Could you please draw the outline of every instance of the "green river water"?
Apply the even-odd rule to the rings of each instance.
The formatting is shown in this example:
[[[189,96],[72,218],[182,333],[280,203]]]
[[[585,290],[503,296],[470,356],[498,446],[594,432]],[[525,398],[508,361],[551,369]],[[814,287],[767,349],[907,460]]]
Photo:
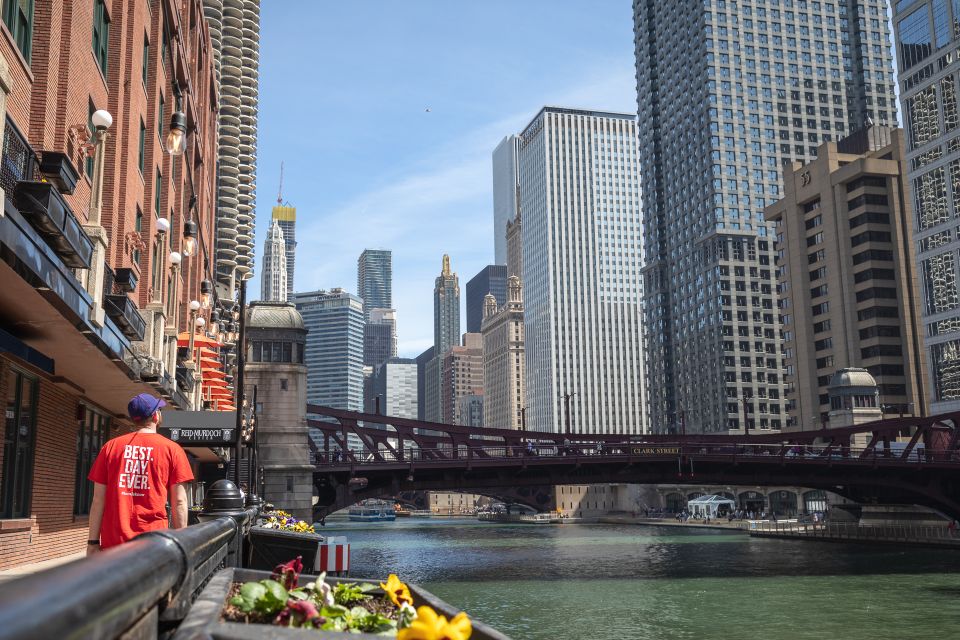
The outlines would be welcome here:
[[[691,528],[618,525],[501,525],[464,520],[400,519],[393,523],[353,523],[330,519],[322,534],[347,536],[351,546],[351,576],[362,577],[398,573],[403,580],[420,584],[440,597],[516,639],[755,639],[860,638],[883,639],[922,638],[960,639],[960,551],[758,539],[736,532]]]

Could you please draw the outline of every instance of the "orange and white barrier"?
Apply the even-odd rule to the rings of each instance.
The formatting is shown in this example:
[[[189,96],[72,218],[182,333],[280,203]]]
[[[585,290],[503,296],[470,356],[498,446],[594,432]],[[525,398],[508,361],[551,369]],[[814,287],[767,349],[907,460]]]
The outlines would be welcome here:
[[[324,542],[319,545],[315,562],[315,571],[320,572],[335,573],[338,575],[345,575],[349,572],[350,556],[350,547],[346,537],[338,536],[340,537],[327,537]]]

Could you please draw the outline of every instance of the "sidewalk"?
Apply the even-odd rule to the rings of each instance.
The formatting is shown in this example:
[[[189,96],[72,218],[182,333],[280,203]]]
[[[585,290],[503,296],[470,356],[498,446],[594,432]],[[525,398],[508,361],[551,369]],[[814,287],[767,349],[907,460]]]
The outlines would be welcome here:
[[[681,523],[672,518],[662,519],[649,518],[625,516],[608,516],[599,518],[598,522],[609,524],[623,524],[688,528],[701,528],[718,529],[734,531],[746,531],[747,525],[747,521],[719,522],[712,522],[708,525],[698,521],[689,520],[685,523]]]
[[[0,571],[0,582],[4,582],[71,562],[85,557],[85,551],[41,562],[27,564]]]

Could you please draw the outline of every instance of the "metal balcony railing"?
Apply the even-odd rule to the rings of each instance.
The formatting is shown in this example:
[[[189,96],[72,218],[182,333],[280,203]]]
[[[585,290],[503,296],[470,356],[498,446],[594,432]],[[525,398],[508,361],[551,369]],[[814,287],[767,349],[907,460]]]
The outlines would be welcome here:
[[[10,118],[6,118],[2,154],[2,163],[0,163],[0,186],[5,190],[7,198],[12,198],[16,191],[18,181],[29,181],[34,180],[37,173],[38,162],[37,157],[29,143]]]

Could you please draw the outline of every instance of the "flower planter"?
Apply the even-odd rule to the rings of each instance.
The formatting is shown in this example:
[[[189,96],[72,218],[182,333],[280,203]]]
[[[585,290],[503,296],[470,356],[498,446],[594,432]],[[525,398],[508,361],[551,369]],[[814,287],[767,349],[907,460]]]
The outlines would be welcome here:
[[[216,573],[197,598],[186,617],[177,629],[173,640],[215,639],[220,640],[260,640],[265,637],[277,640],[334,639],[385,637],[361,633],[346,633],[222,621],[222,611],[233,583],[255,581],[270,578],[272,574],[268,571],[228,568]],[[416,607],[426,605],[450,619],[458,613],[457,609],[416,585],[408,585]],[[510,640],[507,636],[473,619],[471,640]],[[377,584],[386,580],[364,580],[327,578],[326,582],[332,585],[341,582],[366,582]],[[316,576],[300,575],[300,585],[316,580]],[[379,589],[370,595],[383,598],[383,592]]]
[[[39,164],[40,172],[48,181],[54,184],[61,193],[73,194],[80,175],[67,155],[60,152],[44,150],[40,152],[40,160]]]
[[[298,556],[303,557],[306,568],[313,570],[317,568],[319,545],[324,542],[324,537],[318,534],[298,533],[277,529],[255,526],[250,528],[249,535],[250,549],[247,566],[252,569],[271,570],[278,565]]]

